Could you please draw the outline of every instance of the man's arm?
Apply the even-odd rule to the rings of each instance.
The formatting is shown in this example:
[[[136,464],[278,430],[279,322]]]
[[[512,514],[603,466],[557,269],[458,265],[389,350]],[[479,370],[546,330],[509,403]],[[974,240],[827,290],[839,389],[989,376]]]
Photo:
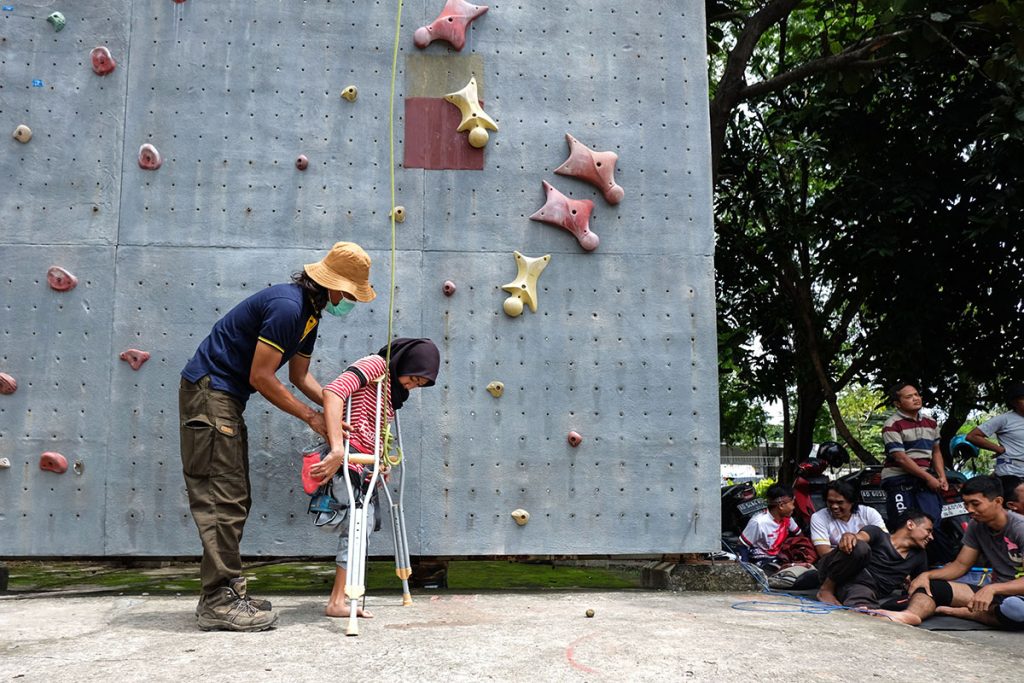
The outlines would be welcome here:
[[[941,451],[940,440],[936,439],[933,445],[932,454],[932,467],[937,474],[936,476],[939,483],[939,490],[945,491],[948,490],[948,483],[945,470],[944,461]]]
[[[262,341],[257,343],[250,371],[249,382],[253,388],[277,408],[307,423],[313,431],[322,436],[326,436],[326,431],[323,414],[300,402],[277,378],[275,373],[284,354]]]
[[[319,405],[323,406],[322,387],[309,372],[311,358],[306,356],[296,355],[289,362],[289,378],[292,384],[297,388],[310,400]]]
[[[974,427],[966,436],[966,440],[979,448],[995,452],[997,455],[1005,454],[1006,450],[1005,447],[988,439],[986,434],[978,427]]]
[[[965,545],[961,549],[956,558],[942,567],[937,569],[923,572],[913,579],[908,589],[909,594],[913,595],[918,588],[923,588],[927,594],[931,596],[929,582],[932,579],[951,581],[964,575],[973,567],[978,558],[979,554],[977,550]]]
[[[929,489],[933,490],[939,490],[942,486],[941,482],[934,476],[925,469],[919,466],[913,459],[909,457],[905,451],[900,450],[891,452],[893,458],[901,468],[909,474],[924,480]],[[938,459],[941,463],[941,452]],[[933,452],[933,463],[934,461],[934,450]]]
[[[821,558],[832,552],[833,548],[830,544],[819,544],[815,545],[815,549],[819,558]]]

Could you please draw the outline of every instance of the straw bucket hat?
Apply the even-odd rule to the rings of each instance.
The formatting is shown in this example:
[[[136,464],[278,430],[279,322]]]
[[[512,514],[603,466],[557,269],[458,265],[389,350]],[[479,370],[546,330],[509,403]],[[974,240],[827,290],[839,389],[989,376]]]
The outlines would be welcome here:
[[[323,259],[316,263],[304,265],[304,270],[314,281],[330,290],[347,292],[361,302],[369,302],[375,299],[376,294],[369,282],[369,275],[371,260],[367,253],[357,244],[349,242],[337,242]]]

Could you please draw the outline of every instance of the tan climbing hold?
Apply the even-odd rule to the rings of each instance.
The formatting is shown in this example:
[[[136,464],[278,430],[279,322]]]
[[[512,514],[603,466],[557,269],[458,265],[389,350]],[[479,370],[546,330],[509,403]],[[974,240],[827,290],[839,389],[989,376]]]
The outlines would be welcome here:
[[[458,108],[462,116],[462,120],[456,131],[461,132],[469,131],[469,142],[473,147],[480,148],[487,144],[489,137],[487,130],[498,131],[498,125],[480,107],[477,85],[475,77],[471,77],[469,83],[461,90],[445,95],[444,99]]]
[[[518,525],[522,526],[527,524],[529,520],[530,516],[529,512],[523,509],[517,509],[512,511],[511,515],[514,520]]]
[[[404,206],[395,206],[389,214],[389,217],[394,217],[395,222],[400,223],[404,222],[406,215],[406,211]]]
[[[12,135],[14,139],[22,143],[28,143],[32,137],[32,130],[26,125],[22,124],[17,126]]]
[[[499,381],[492,381],[487,385],[486,389],[493,397],[498,398],[503,395],[504,387],[503,383]]]
[[[550,261],[552,256],[548,255],[541,257],[526,257],[516,250],[514,254],[518,271],[516,279],[512,282],[502,286],[502,289],[512,294],[504,302],[503,309],[508,316],[517,317],[523,312],[524,305],[528,305],[534,313],[537,309],[537,280]]]
[[[342,98],[350,102],[355,102],[358,96],[358,91],[355,85],[349,85],[342,90],[341,95]]]

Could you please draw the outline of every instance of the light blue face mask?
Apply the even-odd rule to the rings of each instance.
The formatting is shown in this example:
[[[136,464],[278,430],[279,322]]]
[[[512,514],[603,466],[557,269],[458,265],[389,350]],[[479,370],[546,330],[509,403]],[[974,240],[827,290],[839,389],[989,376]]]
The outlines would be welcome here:
[[[355,306],[355,302],[348,300],[343,297],[337,305],[333,304],[329,298],[325,307],[326,312],[334,316],[342,317],[348,314]]]

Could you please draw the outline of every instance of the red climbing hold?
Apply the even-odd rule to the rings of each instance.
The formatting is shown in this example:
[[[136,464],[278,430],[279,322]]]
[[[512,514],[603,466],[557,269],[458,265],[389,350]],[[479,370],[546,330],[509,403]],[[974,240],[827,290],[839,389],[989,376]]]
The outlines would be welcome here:
[[[449,297],[453,295],[456,290],[456,286],[454,282],[449,280],[444,282],[442,288],[444,295]]]
[[[308,166],[308,158],[304,155],[299,155],[295,161],[295,165],[298,170],[305,170]]]
[[[15,393],[17,389],[17,383],[14,377],[5,373],[0,373],[0,394],[7,394],[7,395]]]
[[[138,155],[138,163],[140,167],[146,170],[158,170],[162,164],[162,157],[154,145],[147,143],[140,147]]]
[[[129,349],[120,353],[120,359],[126,361],[131,365],[132,369],[136,371],[151,357],[150,353],[136,349]]]
[[[107,47],[100,46],[93,49],[90,54],[92,62],[93,71],[100,76],[104,76],[112,72],[116,67],[116,63]]]
[[[69,291],[75,288],[78,283],[78,279],[72,274],[64,268],[54,265],[49,268],[47,272],[47,279],[50,287],[57,291]]]
[[[419,48],[425,48],[432,42],[436,40],[444,40],[448,42],[457,50],[461,51],[465,44],[465,34],[471,23],[478,17],[487,12],[488,7],[470,4],[464,0],[446,0],[446,4],[438,17],[431,24],[418,28],[414,33],[414,43]]]
[[[575,431],[570,431],[568,435],[568,441],[570,445],[574,448],[578,446],[582,443],[583,438],[580,434]]]
[[[59,453],[53,452],[44,452],[41,456],[39,465],[41,470],[54,472],[58,474],[62,474],[66,472],[68,468],[68,464],[66,458]]]
[[[532,215],[530,219],[551,224],[565,229],[574,235],[583,249],[590,251],[596,249],[599,243],[599,236],[589,230],[589,220],[593,207],[593,202],[589,200],[576,200],[568,198],[546,181],[542,181],[547,196],[545,205]]]
[[[555,173],[578,178],[590,183],[599,189],[610,204],[618,204],[624,196],[624,189],[615,183],[614,174],[618,155],[612,151],[596,152],[577,140],[567,132],[566,137],[570,148],[570,156],[562,165],[555,169]]]

